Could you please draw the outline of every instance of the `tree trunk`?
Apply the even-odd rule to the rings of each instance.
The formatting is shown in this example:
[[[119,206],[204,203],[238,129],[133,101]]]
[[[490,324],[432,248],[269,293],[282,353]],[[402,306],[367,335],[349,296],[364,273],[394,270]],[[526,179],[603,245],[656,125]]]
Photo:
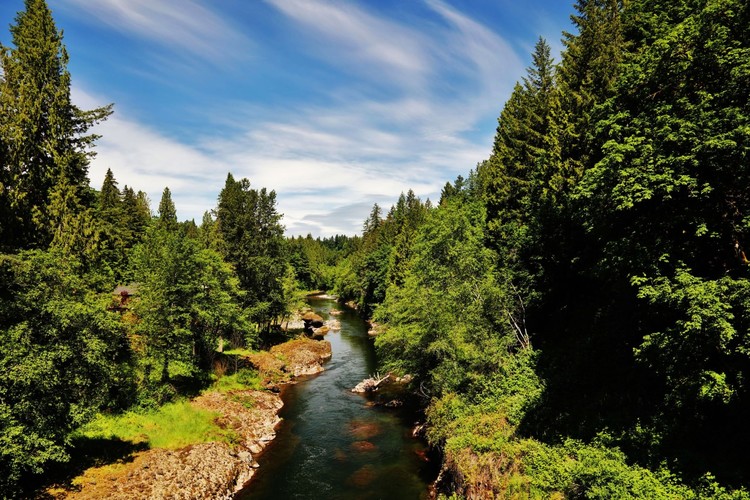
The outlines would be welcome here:
[[[168,356],[165,352],[164,358],[164,362],[163,365],[161,379],[162,377],[162,382],[167,382],[169,379],[168,365],[169,361]]]

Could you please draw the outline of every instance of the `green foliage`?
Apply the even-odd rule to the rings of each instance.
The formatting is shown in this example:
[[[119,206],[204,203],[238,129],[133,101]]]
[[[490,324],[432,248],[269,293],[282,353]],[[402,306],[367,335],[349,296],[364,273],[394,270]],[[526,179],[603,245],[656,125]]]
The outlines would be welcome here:
[[[250,335],[246,314],[240,306],[243,294],[239,289],[239,282],[231,268],[216,252],[206,249],[201,250],[197,241],[186,237],[157,223],[148,230],[143,243],[134,248],[132,256],[134,275],[138,283],[139,299],[134,308],[140,319],[136,329],[144,338],[148,357],[161,360],[163,382],[169,378],[169,363],[175,359],[192,363],[196,369],[208,367],[219,337],[228,338]],[[253,342],[253,336],[242,340]]]
[[[246,369],[241,369],[230,375],[225,375],[219,378],[212,384],[211,389],[221,392],[229,392],[237,390],[248,390],[246,389],[262,390],[264,386],[261,378],[256,370]],[[241,350],[224,351],[228,355],[244,355],[249,351]]]
[[[243,303],[247,307],[253,322],[257,324],[261,331],[267,331],[286,314],[286,299],[284,295],[284,278],[287,272],[286,246],[280,221],[281,216],[276,210],[276,195],[274,191],[269,192],[264,188],[258,190],[250,188],[250,183],[246,178],[236,182],[232,175],[228,174],[224,189],[220,192],[218,207],[216,213],[223,255],[233,265],[244,291]]]
[[[387,290],[390,285],[403,283],[406,274],[414,239],[418,229],[423,223],[431,206],[428,201],[423,203],[410,189],[406,195],[401,194],[396,205],[392,206],[386,217],[382,217],[382,210],[376,203],[364,224],[362,238],[352,238],[345,246],[345,251],[339,255],[336,268],[327,268],[326,272],[334,285],[334,290],[343,300],[356,302],[365,317],[371,316],[376,307],[385,300]]]
[[[158,210],[158,224],[165,229],[173,232],[176,230],[178,222],[176,213],[176,209],[171,197],[171,192],[168,187],[165,187],[161,198]]]
[[[459,494],[478,494],[470,488],[488,487],[495,496],[626,498],[745,498],[748,475],[741,465],[750,437],[744,423],[750,416],[750,395],[747,390],[749,303],[746,245],[750,205],[747,132],[750,103],[747,98],[750,7],[737,0],[670,2],[579,0],[572,20],[577,32],[564,34],[562,63],[555,68],[543,39],[535,47],[532,64],[501,112],[491,158],[479,164],[475,180],[488,220],[470,216],[472,199],[458,181],[443,188],[440,204],[419,227],[415,237],[399,241],[393,228],[375,212],[367,221],[360,254],[341,269],[351,287],[367,285],[361,296],[377,297],[385,280],[387,292],[374,317],[386,327],[375,342],[387,368],[414,373],[421,392],[430,398],[428,438],[446,450],[446,463]]]
[[[532,488],[541,494],[552,491],[561,491],[569,498],[616,499],[681,499],[700,498],[695,492],[679,484],[665,471],[659,471],[655,473],[641,467],[629,465],[624,454],[615,448],[586,444],[573,440],[566,440],[562,445],[551,446],[530,440],[524,440],[519,443],[520,452],[524,454],[524,472],[530,477]]]
[[[294,271],[294,275],[301,287],[307,290],[332,290],[336,283],[337,266],[353,251],[352,246],[355,239],[342,235],[326,238],[313,239],[310,234],[306,237],[289,238],[288,243],[289,262]]]
[[[106,311],[105,306],[109,300],[109,291],[102,295],[94,292],[91,283],[80,277],[75,260],[52,253],[36,251],[13,256],[0,256],[0,267],[3,285],[0,317],[0,369],[3,374],[0,384],[0,417],[3,422],[0,451],[1,488],[11,492],[22,474],[41,473],[49,461],[63,461],[67,459],[66,449],[69,433],[77,426],[85,422],[99,409],[117,405],[129,388],[128,352],[124,328],[117,315]]]
[[[41,247],[48,243],[51,237],[46,227],[37,225],[34,220],[44,221],[51,191],[60,178],[66,178],[79,197],[83,196],[88,186],[87,173],[89,150],[97,136],[85,134],[91,126],[111,114],[111,106],[84,112],[70,102],[70,75],[67,70],[68,56],[45,0],[25,0],[25,11],[18,13],[15,24],[10,27],[14,48],[2,47],[0,89],[0,154],[3,160],[0,176],[0,248],[10,251],[20,248]]]
[[[376,346],[390,368],[410,373],[433,386],[434,391],[469,391],[485,373],[485,368],[497,366],[516,340],[501,329],[505,324],[495,304],[504,300],[502,289],[498,286],[494,272],[494,254],[483,245],[483,209],[478,203],[464,205],[449,202],[430,215],[417,236],[403,286],[392,285],[383,304],[376,312],[375,321],[388,323],[388,329],[376,339]]]
[[[78,431],[77,436],[90,439],[116,439],[138,443],[146,443],[152,448],[178,449],[189,445],[215,441],[234,443],[238,440],[234,432],[219,427],[215,422],[217,414],[212,412],[196,408],[188,401],[183,400],[163,405],[157,409],[143,412],[129,412],[119,415],[101,415]]]
[[[651,368],[662,375],[671,391],[670,399],[674,399],[676,405],[684,404],[686,398],[692,400],[704,399],[728,402],[736,392],[727,382],[726,373],[718,373],[713,370],[731,366],[727,359],[737,355],[744,357],[748,354],[744,347],[749,341],[735,328],[732,307],[733,298],[747,296],[749,283],[745,280],[733,280],[727,277],[714,281],[706,281],[692,275],[686,270],[679,270],[674,280],[659,277],[651,284],[641,286],[639,296],[678,314],[674,322],[663,331],[645,335],[643,344],[636,350],[636,358],[649,364]],[[741,372],[732,374],[731,378],[738,383],[744,378]]]

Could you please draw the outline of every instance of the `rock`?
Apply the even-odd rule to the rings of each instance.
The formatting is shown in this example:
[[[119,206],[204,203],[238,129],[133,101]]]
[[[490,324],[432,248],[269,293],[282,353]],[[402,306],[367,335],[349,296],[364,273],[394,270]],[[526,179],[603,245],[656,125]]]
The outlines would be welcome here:
[[[364,380],[355,386],[351,391],[356,393],[360,393],[373,392],[377,390],[381,384],[391,379],[391,375],[387,373],[387,375],[383,377],[379,377],[379,375]]]
[[[314,328],[318,328],[324,326],[324,320],[321,316],[317,314],[312,312],[308,312],[301,317],[305,324],[305,329]]]
[[[368,336],[372,336],[373,337],[378,335],[383,332],[384,327],[376,322],[370,321],[368,323],[370,327],[368,330]]]
[[[364,420],[355,420],[349,423],[349,433],[359,440],[368,440],[382,432],[380,425],[378,423]]]
[[[354,451],[361,452],[369,452],[377,450],[377,446],[369,441],[364,440],[358,441],[353,442],[351,446]]]
[[[418,456],[421,461],[425,462],[429,462],[430,458],[428,454],[428,450],[424,449],[417,449],[419,450],[415,450],[415,454]]]
[[[312,334],[314,339],[322,339],[325,335],[329,333],[330,330],[328,326],[321,326],[323,327],[313,329]]]
[[[347,481],[347,483],[354,486],[358,488],[365,489],[375,480],[377,471],[373,465],[368,464],[362,467],[356,471],[351,475]]]
[[[327,341],[318,341],[302,337],[276,346],[271,349],[270,353],[275,356],[286,359],[286,364],[285,371],[296,377],[320,373],[323,369],[323,363],[331,358],[331,344]]]
[[[416,423],[412,430],[412,437],[417,438],[424,437],[424,436],[426,432],[426,424],[424,423]]]

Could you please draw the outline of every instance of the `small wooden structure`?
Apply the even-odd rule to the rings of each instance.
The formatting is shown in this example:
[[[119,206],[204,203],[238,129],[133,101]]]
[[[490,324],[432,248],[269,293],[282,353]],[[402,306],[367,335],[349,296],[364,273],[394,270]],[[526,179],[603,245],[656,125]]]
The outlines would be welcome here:
[[[109,309],[122,312],[129,309],[129,303],[132,297],[137,296],[138,292],[138,285],[134,283],[127,285],[118,285],[112,293],[113,297],[113,302]]]

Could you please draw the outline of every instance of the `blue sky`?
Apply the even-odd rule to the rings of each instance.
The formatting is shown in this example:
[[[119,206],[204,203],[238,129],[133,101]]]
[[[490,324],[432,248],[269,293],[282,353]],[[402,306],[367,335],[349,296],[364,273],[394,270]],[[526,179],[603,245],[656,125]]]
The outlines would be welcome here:
[[[179,218],[200,221],[204,211],[214,208],[227,173],[249,178],[253,187],[275,189],[288,235],[357,234],[374,202],[388,208],[401,193],[411,188],[423,199],[437,199],[443,183],[465,174],[489,154],[498,115],[515,82],[522,77],[535,41],[542,35],[559,54],[561,30],[570,29],[571,3],[556,0],[48,0],[69,52],[74,102],[84,109],[115,102],[115,114],[95,131],[103,136],[90,169],[91,184],[99,188],[107,168],[112,169],[118,182],[148,192],[155,210],[164,186],[171,189]],[[0,21],[7,27],[23,7],[23,0],[1,0]],[[8,46],[10,34],[3,28],[0,41]]]

